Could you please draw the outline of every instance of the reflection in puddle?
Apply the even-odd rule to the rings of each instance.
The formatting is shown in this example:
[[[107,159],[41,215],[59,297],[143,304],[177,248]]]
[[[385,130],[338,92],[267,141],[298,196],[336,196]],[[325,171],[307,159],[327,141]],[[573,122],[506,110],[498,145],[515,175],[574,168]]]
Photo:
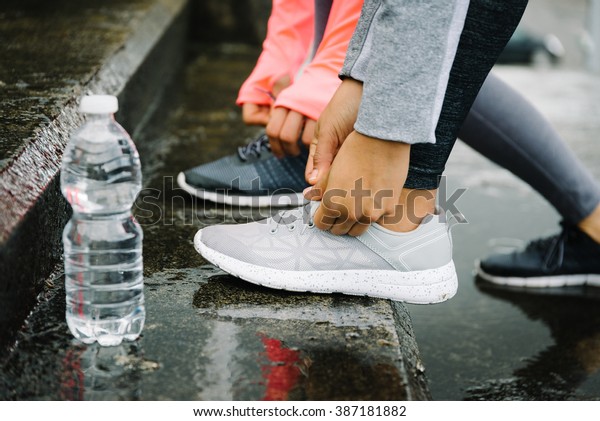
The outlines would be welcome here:
[[[365,299],[361,301],[363,311],[357,309],[357,299],[342,296],[293,293],[262,288],[239,280],[229,275],[220,275],[212,277],[195,292],[193,302],[201,315],[212,319],[210,337],[198,353],[205,357],[197,361],[205,367],[197,367],[197,372],[203,374],[195,385],[202,390],[201,398],[225,399],[302,400],[402,400],[416,393],[408,373],[392,341],[396,339],[394,321],[381,316],[385,303],[380,300]]]
[[[301,367],[303,361],[300,356],[300,351],[295,349],[291,349],[283,345],[282,341],[277,339],[271,338],[264,335],[259,335],[265,348],[264,355],[266,362],[261,365],[261,371],[266,383],[266,388],[263,400],[288,400],[290,397],[290,393],[297,385],[300,376],[302,372]],[[310,362],[310,359],[305,360]]]
[[[580,390],[582,384],[592,376],[596,376],[600,367],[600,313],[598,309],[600,302],[600,289],[581,287],[526,289],[493,285],[477,279],[477,286],[480,291],[494,298],[507,301],[522,310],[529,319],[542,321],[549,329],[555,343],[524,362],[524,366],[515,370],[511,378],[490,380],[481,385],[467,390],[467,399],[506,400],[544,400],[591,399]]]
[[[64,400],[140,400],[142,396],[141,385],[141,374],[145,371],[153,371],[159,368],[157,363],[143,359],[141,345],[137,342],[124,343],[119,346],[111,347],[102,347],[95,343],[88,346],[78,344],[69,348],[66,352],[63,361],[60,389],[60,398]]]
[[[391,320],[381,318],[381,310],[381,304],[376,300],[365,297],[352,297],[328,294],[310,294],[271,289],[249,283],[232,276],[220,274],[209,278],[209,282],[201,287],[194,295],[193,304],[203,312],[211,312],[224,319],[265,319],[286,321],[287,320],[302,320],[315,323],[326,323],[340,327],[344,326],[362,328],[366,329],[372,326],[385,325],[394,330],[395,326]],[[357,309],[357,299],[362,306],[372,311],[361,311]]]

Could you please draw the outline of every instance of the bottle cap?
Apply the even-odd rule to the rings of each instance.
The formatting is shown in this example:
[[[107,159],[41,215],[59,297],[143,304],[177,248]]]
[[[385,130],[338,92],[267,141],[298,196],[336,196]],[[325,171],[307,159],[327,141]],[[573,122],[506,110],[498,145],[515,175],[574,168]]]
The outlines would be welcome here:
[[[82,97],[80,102],[79,111],[86,114],[114,114],[118,109],[118,101],[116,97],[111,95],[89,95]]]

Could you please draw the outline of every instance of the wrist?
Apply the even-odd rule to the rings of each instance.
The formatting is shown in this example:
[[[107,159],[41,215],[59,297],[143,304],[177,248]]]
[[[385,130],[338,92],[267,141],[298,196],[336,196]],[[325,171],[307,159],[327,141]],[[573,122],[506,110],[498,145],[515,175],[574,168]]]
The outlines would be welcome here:
[[[359,93],[359,96],[362,96],[363,86],[363,82],[359,80],[351,78],[352,77],[347,77],[342,80],[341,87],[342,85],[345,89],[352,90]]]
[[[357,140],[363,143],[374,153],[383,157],[398,155],[403,155],[408,147],[409,149],[411,145],[400,141],[394,141],[372,137],[361,133],[355,130],[353,131]]]

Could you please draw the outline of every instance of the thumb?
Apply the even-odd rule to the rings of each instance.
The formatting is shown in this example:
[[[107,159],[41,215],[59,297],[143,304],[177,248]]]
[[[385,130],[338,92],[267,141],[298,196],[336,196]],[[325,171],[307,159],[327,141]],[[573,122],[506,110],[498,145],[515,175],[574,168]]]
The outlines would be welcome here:
[[[322,200],[323,195],[327,188],[329,174],[328,170],[323,176],[319,178],[315,185],[307,187],[303,192],[305,199],[313,201],[317,201]]]
[[[313,186],[325,174],[327,174],[335,156],[337,147],[337,143],[330,138],[316,136],[311,143],[305,173],[306,181]]]

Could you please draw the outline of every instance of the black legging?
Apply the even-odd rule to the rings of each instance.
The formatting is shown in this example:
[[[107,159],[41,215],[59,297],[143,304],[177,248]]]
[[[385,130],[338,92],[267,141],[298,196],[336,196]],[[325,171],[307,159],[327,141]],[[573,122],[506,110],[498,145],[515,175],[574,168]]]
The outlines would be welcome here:
[[[483,79],[473,77],[475,66],[489,66],[503,47],[518,20],[514,18],[526,7],[523,1],[506,2],[505,13],[501,14],[492,6],[498,2],[477,0],[471,1],[456,57],[453,65],[440,119],[436,131],[436,144],[416,144],[411,147],[411,163],[405,188],[435,189],[457,136],[470,146],[491,160],[511,171],[534,188],[551,203],[568,223],[575,224],[590,214],[600,204],[600,186],[567,146],[550,124],[520,95],[492,74],[488,76],[478,94],[477,90]],[[479,53],[473,47],[480,50],[481,46],[472,40],[486,43],[488,48]],[[499,27],[493,28],[479,23],[491,21]],[[495,19],[486,18],[487,13],[495,13]],[[465,119],[462,128],[454,123]],[[477,95],[470,111],[467,107]],[[490,38],[489,33],[500,33]]]
[[[518,93],[492,74],[488,75],[484,82],[482,78],[472,79],[472,70],[477,66],[491,67],[495,58],[507,42],[527,3],[523,0],[508,1],[498,10],[498,1],[473,0],[470,5],[456,57],[451,72],[445,99],[436,133],[436,144],[416,144],[411,147],[411,162],[405,188],[436,189],[457,135],[474,150],[509,170],[529,184],[550,202],[568,223],[575,224],[590,214],[600,204],[600,187],[550,124],[533,106]],[[315,0],[315,52],[324,31],[332,0]],[[484,39],[489,48],[482,53],[481,45],[473,41]],[[493,14],[494,28],[486,24],[489,14]],[[464,119],[462,127],[453,123]],[[498,32],[494,38],[487,35]],[[475,97],[472,108],[468,108]]]
[[[442,108],[435,132],[436,143],[419,143],[411,145],[410,164],[405,187],[415,189],[436,189],[450,153],[458,136],[458,132],[489,72],[511,36],[519,22],[527,4],[527,0],[471,0],[450,74]]]

